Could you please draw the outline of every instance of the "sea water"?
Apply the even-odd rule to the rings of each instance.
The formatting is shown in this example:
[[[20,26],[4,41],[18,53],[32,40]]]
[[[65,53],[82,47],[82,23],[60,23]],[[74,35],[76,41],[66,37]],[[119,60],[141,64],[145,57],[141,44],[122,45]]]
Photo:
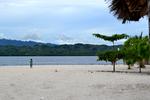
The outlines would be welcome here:
[[[33,64],[36,65],[107,65],[112,63],[108,62],[102,61],[97,61],[97,57],[95,56],[1,56],[0,59],[0,66],[7,66],[22,65],[29,65],[30,61],[31,58],[33,60]],[[119,64],[123,64],[123,63],[122,59],[121,61],[116,62]]]

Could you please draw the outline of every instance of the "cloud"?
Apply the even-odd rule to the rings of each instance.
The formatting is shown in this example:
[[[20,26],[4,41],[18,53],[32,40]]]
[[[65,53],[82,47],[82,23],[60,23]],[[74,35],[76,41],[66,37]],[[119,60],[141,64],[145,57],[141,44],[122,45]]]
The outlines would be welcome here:
[[[7,37],[3,34],[5,33],[0,33],[0,39],[6,38]]]
[[[40,40],[41,39],[38,33],[32,33],[30,34],[26,34],[21,38],[24,40]]]
[[[117,20],[113,15],[109,13],[108,5],[110,4],[106,3],[105,4],[105,0],[0,0],[0,14],[1,12],[0,21],[0,33],[6,33],[1,36],[2,37],[7,37],[13,39],[34,40],[38,41],[40,40],[45,42],[60,43],[62,44],[67,43],[76,43],[78,42],[83,43],[87,43],[102,44],[107,42],[97,39],[91,35],[93,34],[91,33],[96,32],[101,33],[107,35],[111,35],[115,33],[125,33],[133,35],[139,33],[143,30],[146,34],[148,29],[147,25],[146,18],[145,18],[138,23],[133,23],[122,25],[122,22]]]
[[[105,5],[104,0],[1,0],[0,3],[2,5],[4,5],[10,7],[32,7],[30,6],[35,7],[49,7],[60,6],[64,5],[62,6],[69,6],[67,5],[73,6],[71,5],[75,6],[73,5],[80,6],[99,6],[103,7]]]
[[[73,44],[77,41],[72,37],[67,35],[68,34],[62,33],[60,35],[59,33],[56,39],[56,42],[59,44]]]

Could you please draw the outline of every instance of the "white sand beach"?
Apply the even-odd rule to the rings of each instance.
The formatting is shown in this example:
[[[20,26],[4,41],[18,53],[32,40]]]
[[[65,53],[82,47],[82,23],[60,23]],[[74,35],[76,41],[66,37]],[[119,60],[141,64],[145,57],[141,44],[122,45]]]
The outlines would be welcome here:
[[[122,65],[118,65],[115,69],[119,72],[114,73],[110,72],[106,72],[112,70],[112,66],[110,65],[53,65],[45,66],[33,66],[34,68],[29,70],[28,66],[20,67],[13,66],[9,66],[9,68],[5,67],[1,67],[0,70],[0,100],[150,100],[150,66],[147,66],[147,68],[143,70],[142,69],[143,73],[138,73],[138,69],[134,68],[129,71],[127,70],[127,66]],[[100,72],[102,71],[107,71],[105,72]],[[125,72],[128,71],[129,73]]]

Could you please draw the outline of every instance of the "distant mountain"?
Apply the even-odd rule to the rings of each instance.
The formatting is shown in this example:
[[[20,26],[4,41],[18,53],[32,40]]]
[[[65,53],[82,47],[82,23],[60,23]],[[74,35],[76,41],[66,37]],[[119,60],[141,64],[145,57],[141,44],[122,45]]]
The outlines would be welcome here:
[[[113,46],[102,45],[84,44],[79,43],[77,44],[70,44],[58,45],[49,43],[45,43],[30,41],[11,40],[8,39],[0,39],[0,56],[95,56],[97,52],[101,52],[109,50],[113,50]],[[114,47],[117,51],[117,49],[122,47],[122,45],[117,45]]]
[[[12,45],[13,46],[30,46],[41,45],[45,44],[51,46],[56,45],[54,44],[48,43],[44,43],[32,41],[24,41],[18,40],[4,39],[0,39],[0,46]]]

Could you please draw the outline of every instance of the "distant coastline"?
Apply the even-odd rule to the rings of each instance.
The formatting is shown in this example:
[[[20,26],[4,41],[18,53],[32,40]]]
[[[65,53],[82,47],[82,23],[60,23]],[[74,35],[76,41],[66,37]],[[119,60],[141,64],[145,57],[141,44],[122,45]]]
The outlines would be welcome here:
[[[96,56],[96,54],[98,51],[103,52],[103,51],[112,50],[113,48],[113,46],[102,45],[88,44],[76,43],[78,44],[66,44],[60,45],[49,43],[42,43],[31,41],[26,41],[14,40],[4,39],[0,39],[0,56]],[[115,49],[121,48],[122,46],[123,45],[119,45],[115,46]]]

